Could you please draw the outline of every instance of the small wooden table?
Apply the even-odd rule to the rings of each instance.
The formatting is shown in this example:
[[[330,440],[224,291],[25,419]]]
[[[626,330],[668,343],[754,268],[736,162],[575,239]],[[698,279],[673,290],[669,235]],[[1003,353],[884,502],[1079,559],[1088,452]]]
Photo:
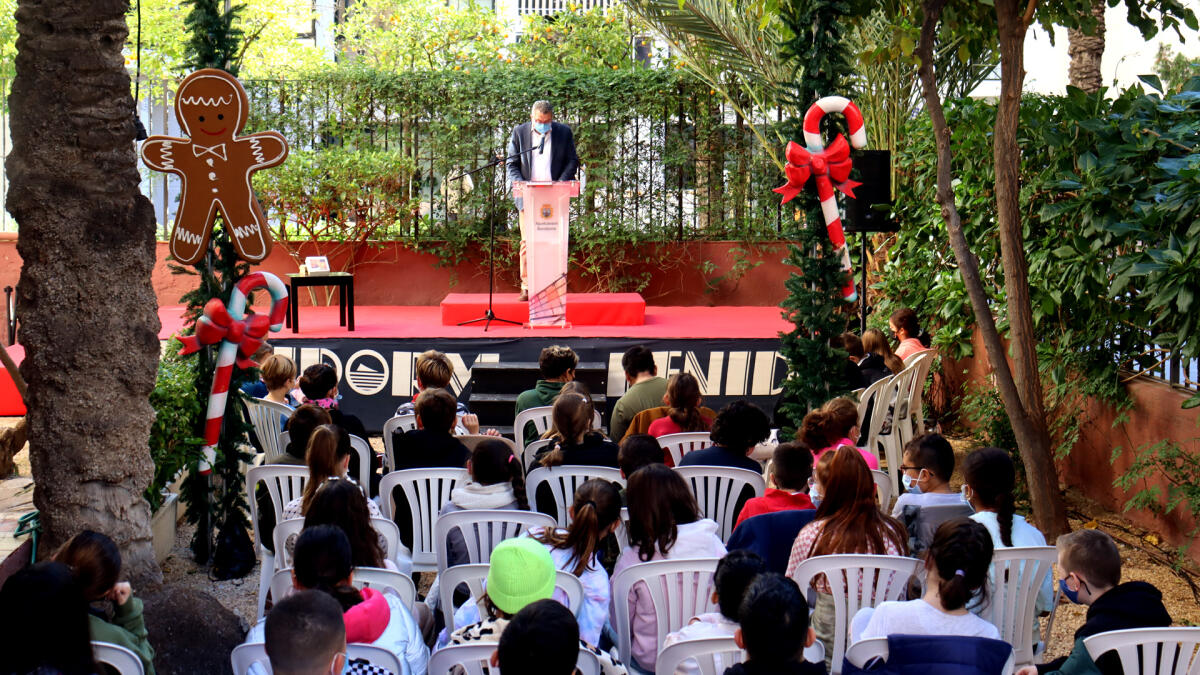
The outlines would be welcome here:
[[[354,274],[346,272],[329,272],[331,273],[313,275],[287,274],[289,281],[289,309],[286,323],[291,327],[293,333],[298,333],[299,329],[298,314],[298,289],[304,287],[334,286],[338,287],[339,303],[339,325],[348,327],[348,331],[354,331]]]

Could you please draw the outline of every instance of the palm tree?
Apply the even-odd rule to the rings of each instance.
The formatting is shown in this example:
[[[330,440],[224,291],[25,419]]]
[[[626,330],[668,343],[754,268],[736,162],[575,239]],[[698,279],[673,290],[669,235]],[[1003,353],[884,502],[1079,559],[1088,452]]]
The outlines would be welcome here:
[[[155,261],[155,223],[151,203],[139,193],[134,144],[134,108],[122,52],[127,36],[126,3],[88,0],[21,0],[18,4],[16,73],[9,101],[13,148],[6,165],[10,184],[6,207],[19,224],[18,250],[24,262],[18,288],[18,308],[26,357],[21,369],[28,386],[28,432],[35,491],[47,551],[86,527],[110,535],[121,547],[126,573],[138,585],[162,579],[151,546],[150,509],[142,495],[154,473],[147,443],[154,413],[149,403],[159,351],[157,314],[151,274]]]
[[[1102,0],[1094,0],[1090,11],[1097,22],[1094,30],[1087,32],[1080,28],[1071,28],[1068,32],[1069,45],[1068,52],[1070,58],[1069,73],[1070,84],[1088,93],[1098,92],[1102,85],[1101,62],[1105,46],[1105,15],[1106,3]]]

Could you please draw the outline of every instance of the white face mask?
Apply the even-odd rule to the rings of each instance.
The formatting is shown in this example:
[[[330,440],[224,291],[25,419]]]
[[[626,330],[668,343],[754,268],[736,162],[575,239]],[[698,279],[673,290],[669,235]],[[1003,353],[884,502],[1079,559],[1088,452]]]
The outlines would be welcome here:
[[[921,490],[917,484],[920,475],[918,472],[918,477],[914,478],[906,473],[902,473],[901,478],[902,483],[906,491],[915,494],[920,494]]]

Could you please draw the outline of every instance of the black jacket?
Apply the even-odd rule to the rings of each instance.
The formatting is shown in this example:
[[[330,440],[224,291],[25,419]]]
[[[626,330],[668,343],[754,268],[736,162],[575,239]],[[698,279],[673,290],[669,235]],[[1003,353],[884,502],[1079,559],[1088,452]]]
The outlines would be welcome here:
[[[883,357],[874,353],[867,353],[858,363],[858,367],[865,381],[866,385],[870,385],[882,378],[893,374],[890,370],[884,363]]]
[[[1096,599],[1088,609],[1085,623],[1075,633],[1076,640],[1109,631],[1139,628],[1166,627],[1171,625],[1172,620],[1162,601],[1162,594],[1157,588],[1146,582],[1134,581],[1118,585]],[[1117,655],[1112,651],[1101,656],[1096,663],[1102,673],[1122,673]],[[1039,674],[1058,670],[1067,658],[1061,657],[1053,661],[1037,666]]]
[[[751,661],[748,661],[731,666],[724,671],[724,675],[826,675],[824,664],[816,664],[804,661],[775,665],[758,665]]]
[[[575,180],[579,162],[571,129],[567,125],[552,121],[550,142],[551,146],[551,174],[554,181]],[[507,163],[507,173],[511,189],[511,182],[531,180],[533,156],[538,150],[532,143],[532,122],[527,122],[514,128],[508,145],[507,154],[510,158]]]
[[[423,429],[416,429],[405,432],[393,431],[393,451],[396,470],[419,468],[464,468],[471,454],[462,443],[448,432],[435,432]]]

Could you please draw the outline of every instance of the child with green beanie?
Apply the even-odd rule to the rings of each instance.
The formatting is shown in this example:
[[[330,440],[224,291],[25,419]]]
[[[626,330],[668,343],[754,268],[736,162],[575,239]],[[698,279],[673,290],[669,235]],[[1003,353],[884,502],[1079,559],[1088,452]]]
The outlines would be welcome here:
[[[484,615],[483,621],[457,629],[450,637],[449,643],[455,645],[482,642],[498,642],[501,634],[513,616],[527,605],[538,600],[551,598],[555,587],[556,568],[548,551],[543,545],[529,538],[522,537],[504,540],[492,551],[485,592],[478,601]]]

